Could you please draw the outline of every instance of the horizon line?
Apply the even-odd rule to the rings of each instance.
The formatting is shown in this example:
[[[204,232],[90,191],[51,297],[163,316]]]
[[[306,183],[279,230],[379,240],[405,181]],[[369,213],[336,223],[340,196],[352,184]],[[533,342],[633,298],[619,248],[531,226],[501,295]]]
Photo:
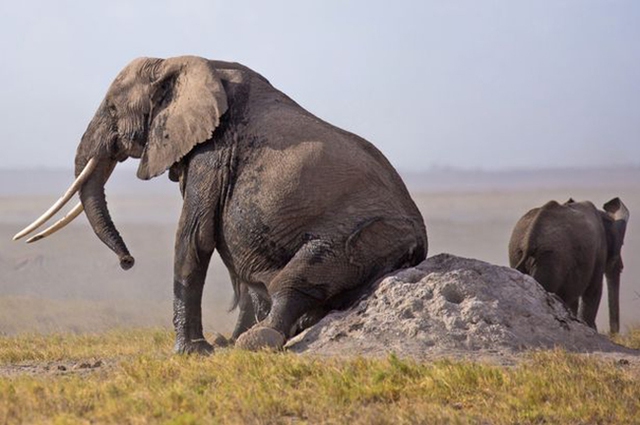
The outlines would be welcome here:
[[[393,167],[401,174],[441,173],[444,172],[467,173],[479,173],[494,174],[514,172],[543,172],[574,171],[576,172],[594,170],[611,170],[640,171],[640,163],[631,163],[627,164],[591,165],[559,166],[552,166],[530,167],[531,166],[496,168],[468,167],[447,165],[432,165],[422,169],[405,169],[398,167]],[[0,166],[0,172],[45,171],[43,172],[72,171],[74,167],[58,166]],[[118,166],[119,169],[128,169],[135,171],[137,167],[128,164]]]

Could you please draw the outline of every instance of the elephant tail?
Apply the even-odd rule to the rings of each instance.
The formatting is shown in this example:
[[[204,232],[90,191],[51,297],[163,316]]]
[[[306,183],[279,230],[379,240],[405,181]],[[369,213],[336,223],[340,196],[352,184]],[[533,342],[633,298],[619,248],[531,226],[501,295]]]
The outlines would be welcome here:
[[[240,300],[240,291],[241,293],[240,282],[234,274],[231,278],[232,287],[234,292],[233,298],[230,306],[227,312],[231,312],[237,308],[239,304]]]
[[[517,241],[515,246],[519,255],[519,260],[516,254],[517,262],[511,267],[525,274],[533,275],[536,264],[536,258],[540,253],[541,250],[538,241],[540,234],[544,232],[545,226],[544,217],[547,216],[549,210],[559,207],[558,203],[554,201],[550,201],[542,207],[530,211],[526,216],[531,214],[530,221],[523,233],[521,240]]]

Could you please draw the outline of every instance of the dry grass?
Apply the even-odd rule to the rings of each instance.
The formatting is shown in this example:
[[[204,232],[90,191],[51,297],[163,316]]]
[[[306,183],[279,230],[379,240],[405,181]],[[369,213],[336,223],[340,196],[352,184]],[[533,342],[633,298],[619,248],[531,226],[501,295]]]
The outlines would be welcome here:
[[[470,362],[444,361],[421,363],[401,360],[394,356],[382,360],[314,358],[285,353],[248,353],[232,349],[220,350],[209,358],[177,356],[170,354],[172,334],[165,330],[121,330],[98,335],[26,335],[0,338],[0,370],[5,370],[5,376],[0,377],[0,423],[168,423],[179,424],[202,423],[342,423],[365,424],[432,423],[638,423],[640,419],[640,372],[623,364],[557,351],[531,353],[519,366],[509,368]],[[73,369],[73,364],[85,361],[91,363],[99,358],[105,365],[94,369]],[[34,373],[6,373],[18,365],[35,365],[41,367]],[[627,337],[635,345],[640,333],[637,329]],[[61,373],[55,365],[66,364],[69,370]]]
[[[612,338],[614,342],[632,348],[640,350],[640,326],[637,326],[630,329],[626,333],[617,335]]]

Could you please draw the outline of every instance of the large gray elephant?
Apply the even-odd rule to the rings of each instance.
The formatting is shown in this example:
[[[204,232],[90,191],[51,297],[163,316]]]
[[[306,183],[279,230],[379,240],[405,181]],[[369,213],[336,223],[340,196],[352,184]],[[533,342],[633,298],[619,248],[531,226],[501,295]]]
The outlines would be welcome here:
[[[129,269],[135,262],[110,217],[103,188],[117,162],[140,157],[137,177],[148,180],[169,170],[169,179],[178,182],[184,200],[176,237],[174,272],[174,321],[177,352],[210,353],[213,348],[202,336],[201,297],[210,256],[216,249],[230,272],[240,312],[234,335],[237,345],[247,348],[280,347],[294,332],[316,321],[329,310],[347,306],[361,291],[385,273],[421,262],[427,255],[427,238],[424,220],[395,169],[372,144],[353,134],[333,126],[315,117],[273,86],[265,78],[243,65],[188,56],[165,59],[138,58],[124,68],[114,80],[82,138],[75,157],[76,182],[50,210],[15,237],[25,236],[46,221],[78,190],[81,202],[66,217],[28,241],[37,240],[62,227],[84,210],[94,233],[118,255],[122,269]]]
[[[576,202],[571,199],[562,205],[555,201],[550,201],[541,207],[530,210],[516,224],[509,243],[509,258],[510,266],[535,278],[547,291],[557,294],[574,313],[591,327],[596,328],[595,320],[603,289],[603,273],[606,277],[608,289],[610,331],[616,334],[619,330],[619,295],[620,275],[623,268],[621,250],[629,217],[629,211],[619,198],[615,198],[604,204],[604,211],[599,211],[590,201]]]

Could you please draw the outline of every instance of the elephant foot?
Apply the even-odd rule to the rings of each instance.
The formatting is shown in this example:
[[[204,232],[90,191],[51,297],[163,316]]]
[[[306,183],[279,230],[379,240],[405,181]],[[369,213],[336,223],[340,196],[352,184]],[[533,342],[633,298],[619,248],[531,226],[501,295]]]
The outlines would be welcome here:
[[[210,344],[203,338],[198,339],[187,341],[177,341],[174,350],[178,354],[191,354],[204,355],[206,356],[212,354],[215,348]]]
[[[212,343],[213,347],[217,347],[221,348],[226,347],[232,344],[232,341],[227,338],[223,335],[217,332],[215,332],[211,335],[212,337]]]
[[[236,341],[235,346],[241,349],[253,351],[263,350],[264,349],[274,351],[282,350],[285,342],[285,336],[280,332],[272,328],[261,326],[256,326],[241,334]]]

